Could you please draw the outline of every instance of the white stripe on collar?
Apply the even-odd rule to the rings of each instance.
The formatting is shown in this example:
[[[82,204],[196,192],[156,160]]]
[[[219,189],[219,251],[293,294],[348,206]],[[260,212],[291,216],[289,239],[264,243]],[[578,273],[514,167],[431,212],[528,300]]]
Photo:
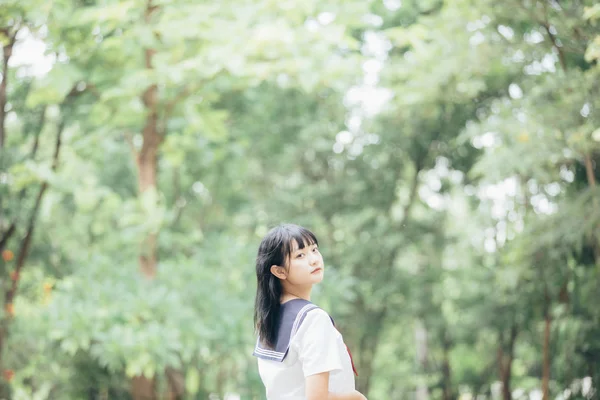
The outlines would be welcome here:
[[[280,318],[275,346],[275,349],[263,347],[260,341],[260,336],[257,340],[253,354],[253,356],[263,359],[283,362],[288,352],[290,343],[300,327],[305,318],[307,313],[319,307],[306,300],[300,299],[296,299],[289,302],[295,302],[289,304],[280,310],[281,313]],[[293,313],[296,313],[292,324],[290,324]]]

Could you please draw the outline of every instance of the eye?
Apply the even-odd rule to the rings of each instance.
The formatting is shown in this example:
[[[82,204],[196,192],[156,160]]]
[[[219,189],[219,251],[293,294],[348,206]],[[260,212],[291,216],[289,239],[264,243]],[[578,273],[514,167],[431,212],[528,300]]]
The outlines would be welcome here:
[[[314,253],[318,253],[319,251],[320,250],[316,247],[314,247],[313,250]]]
[[[302,258],[305,254],[304,253],[300,253],[295,257],[298,258]]]

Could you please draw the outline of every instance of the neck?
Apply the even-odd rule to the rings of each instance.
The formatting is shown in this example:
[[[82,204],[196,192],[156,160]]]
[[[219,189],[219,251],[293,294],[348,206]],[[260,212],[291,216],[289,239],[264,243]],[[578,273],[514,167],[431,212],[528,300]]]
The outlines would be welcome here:
[[[290,287],[284,284],[283,287],[283,293],[280,300],[281,303],[294,299],[299,298],[309,301],[311,296],[312,285],[304,287],[297,287],[299,286]]]

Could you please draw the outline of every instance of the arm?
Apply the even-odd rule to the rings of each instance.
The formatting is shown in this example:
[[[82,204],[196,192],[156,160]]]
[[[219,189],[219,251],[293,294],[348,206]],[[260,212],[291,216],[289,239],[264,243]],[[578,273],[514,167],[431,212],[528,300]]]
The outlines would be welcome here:
[[[306,400],[367,400],[366,397],[357,391],[341,394],[329,392],[328,388],[329,384],[329,372],[323,372],[306,377]]]

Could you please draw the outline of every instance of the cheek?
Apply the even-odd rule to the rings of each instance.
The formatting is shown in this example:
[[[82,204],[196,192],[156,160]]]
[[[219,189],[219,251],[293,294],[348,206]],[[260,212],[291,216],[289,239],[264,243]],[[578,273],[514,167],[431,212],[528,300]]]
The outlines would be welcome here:
[[[307,264],[302,261],[304,260],[295,260],[291,263],[289,271],[289,275],[293,277],[297,277],[303,274],[307,268]]]

